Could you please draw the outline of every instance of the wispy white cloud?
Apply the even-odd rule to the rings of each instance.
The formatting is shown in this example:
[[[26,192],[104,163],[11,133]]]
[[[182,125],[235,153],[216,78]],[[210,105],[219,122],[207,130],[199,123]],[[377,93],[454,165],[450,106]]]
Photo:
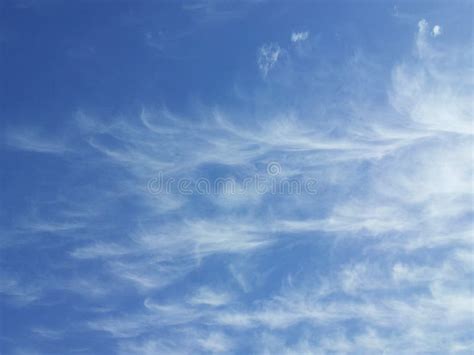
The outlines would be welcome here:
[[[247,1],[242,4],[243,6],[235,7],[237,6],[231,6],[231,3],[213,0],[192,0],[186,2],[182,5],[182,9],[194,15],[195,20],[199,22],[205,22],[226,21],[241,17],[248,11],[248,8],[258,1]]]
[[[465,73],[472,67],[465,57],[453,58],[434,49],[428,22],[422,19],[415,34],[415,54],[394,67],[385,91],[387,102],[365,105],[355,93],[339,103],[342,111],[300,109],[250,114],[219,108],[193,110],[192,117],[165,109],[144,109],[134,117],[123,117],[108,122],[79,112],[76,118],[82,140],[80,149],[100,171],[114,176],[108,189],[80,190],[94,196],[73,210],[91,211],[84,220],[64,215],[54,223],[27,219],[24,229],[34,233],[74,233],[81,236],[91,231],[92,220],[108,233],[107,237],[87,238],[67,246],[67,265],[97,265],[96,276],[83,275],[71,282],[28,286],[19,279],[7,278],[1,293],[23,300],[23,305],[41,298],[45,289],[61,289],[76,293],[90,302],[106,299],[122,289],[140,304],[125,314],[111,304],[86,323],[89,330],[108,333],[118,345],[120,353],[166,353],[231,352],[239,347],[239,336],[254,333],[258,343],[247,347],[256,352],[279,353],[349,352],[354,350],[393,353],[406,348],[418,353],[468,351],[474,347],[468,333],[472,316],[472,174],[472,81]],[[203,198],[182,196],[173,191],[153,197],[146,189],[147,181],[158,172],[177,177],[198,177],[221,169],[235,181],[244,173],[261,173],[269,161],[278,161],[282,167],[281,176],[318,178],[318,196],[245,195],[241,200],[222,193]],[[324,249],[324,254],[350,254],[353,260],[331,259],[331,268],[304,266],[312,271],[302,276],[299,256],[287,264],[272,262],[302,246],[310,251]],[[119,226],[111,231],[103,226],[95,205],[102,200],[111,208],[117,200],[127,207],[127,229],[122,230],[120,220],[112,219]],[[277,43],[261,46],[257,65],[266,77],[283,54]],[[43,153],[67,151],[38,139],[28,146],[25,133],[11,135],[11,146]],[[206,266],[222,265],[223,283],[194,282],[197,274],[210,277]],[[186,277],[193,280],[183,292],[175,292]],[[270,291],[261,292],[268,279],[277,280]],[[311,336],[304,332],[289,339],[297,327],[308,329]],[[304,32],[295,34],[296,42],[307,38]],[[352,58],[350,69],[365,61]],[[332,112],[345,113],[342,121]],[[174,297],[164,297],[171,288]]]
[[[257,58],[257,64],[263,76],[266,77],[276,64],[282,54],[282,50],[280,46],[276,43],[269,43],[265,44],[258,49]]]
[[[221,306],[225,305],[232,300],[232,296],[225,292],[217,292],[212,290],[208,288],[200,288],[189,300],[189,304],[198,304],[213,306]]]
[[[49,135],[40,133],[37,129],[30,127],[26,128],[16,128],[7,130],[6,135],[6,145],[15,149],[39,153],[60,154],[66,153],[69,150],[66,145],[62,142],[49,136]]]
[[[152,336],[143,340],[135,340],[129,339],[120,343],[119,354],[128,354],[132,353],[149,355],[161,353],[172,354],[187,354],[198,351],[205,353],[228,353],[233,350],[234,344],[233,339],[221,332],[207,332],[196,330],[184,329],[180,329],[168,340],[162,339],[158,339]],[[176,338],[182,338],[179,342],[175,341]]]
[[[129,251],[128,249],[118,245],[110,243],[109,244],[101,243],[95,243],[90,245],[83,247],[78,248],[71,253],[72,256],[79,259],[90,259],[102,257],[109,257],[120,256],[128,253]]]
[[[56,340],[62,339],[64,335],[64,331],[59,330],[55,330],[42,327],[36,327],[31,330],[34,334],[47,339]]]
[[[203,350],[208,351],[215,353],[221,353],[230,351],[232,347],[232,342],[230,338],[224,334],[219,332],[215,332],[210,334],[204,338],[198,340],[198,342],[201,346]]]
[[[293,32],[291,35],[291,41],[295,43],[298,42],[304,41],[308,39],[309,37],[309,31],[306,31],[302,32]]]
[[[149,230],[144,230],[133,238],[127,245],[96,243],[78,248],[70,254],[74,257],[80,259],[98,259],[106,262],[111,273],[119,278],[131,281],[137,286],[144,288],[159,288],[169,284],[197,267],[202,259],[217,254],[234,254],[247,253],[267,246],[270,242],[263,231],[256,227],[229,220],[211,222],[199,220],[185,222],[181,226],[172,224],[158,228],[151,226]],[[230,301],[227,294],[214,294],[211,290],[201,289],[200,293],[195,295],[189,302],[216,305]]]
[[[415,352],[448,351],[473,347],[466,339],[466,327],[472,315],[468,277],[472,274],[468,237],[471,223],[457,224],[458,231],[452,231],[452,221],[473,212],[469,204],[472,198],[470,156],[472,97],[469,82],[456,91],[456,78],[466,63],[447,66],[443,56],[435,56],[428,37],[428,22],[421,20],[415,40],[418,52],[415,57],[395,66],[388,89],[390,106],[379,110],[380,120],[362,126],[354,123],[334,137],[291,115],[261,123],[258,131],[239,128],[221,112],[211,115],[212,119],[194,125],[191,133],[180,128],[180,119],[165,111],[155,123],[150,115],[145,118],[146,130],[132,126],[124,130],[116,126],[109,132],[125,142],[134,141],[136,136],[148,139],[149,135],[189,135],[189,139],[207,143],[214,151],[201,150],[197,160],[192,154],[179,167],[166,165],[166,155],[157,166],[182,172],[210,162],[253,168],[269,154],[283,156],[284,166],[290,174],[308,174],[317,171],[328,190],[333,180],[317,167],[333,167],[338,164],[347,179],[359,177],[349,167],[365,162],[369,164],[364,178],[368,187],[327,207],[323,215],[304,218],[291,214],[265,217],[261,222],[254,219],[191,220],[164,228],[151,227],[136,235],[131,253],[143,256],[146,249],[153,257],[153,263],[122,260],[117,274],[146,278],[149,286],[160,284],[146,270],[161,260],[167,262],[160,277],[171,274],[170,261],[185,257],[193,261],[173,265],[184,274],[209,256],[229,253],[243,255],[274,246],[278,235],[318,238],[320,232],[339,238],[349,236],[357,238],[364,246],[356,261],[344,265],[313,283],[295,287],[292,282],[275,294],[252,304],[241,304],[236,296],[215,289],[201,288],[173,304],[163,304],[147,301],[145,305],[150,312],[140,315],[129,325],[130,317],[96,322],[94,326],[119,336],[145,334],[149,325],[174,324],[188,328],[201,321],[217,329],[232,329],[237,332],[258,331],[263,339],[260,349],[299,353],[318,348],[324,351],[348,351],[355,348],[370,352],[393,352],[410,346]],[[344,329],[324,337],[299,337],[296,344],[285,349],[272,334],[303,324],[311,328]],[[253,286],[252,270],[233,264],[231,272],[240,291],[249,292]],[[197,342],[208,350],[228,349],[224,335],[208,335]],[[409,259],[406,254],[424,255],[425,251],[442,247],[445,255],[437,260]],[[142,148],[136,145],[132,150],[118,153],[134,158],[122,160],[135,171],[135,157],[141,157]],[[362,327],[354,333],[344,328],[345,321],[361,321]],[[174,147],[185,157],[187,148]],[[166,346],[151,340],[150,347]],[[146,162],[154,163],[151,158],[142,158],[141,165]],[[233,151],[232,159],[225,155]],[[157,314],[161,320],[154,324]]]
[[[17,275],[9,275],[2,273],[0,285],[0,294],[8,297],[7,300],[9,299],[14,304],[18,306],[23,306],[30,303],[40,299],[42,292],[42,287],[38,284],[33,285],[20,279]]]

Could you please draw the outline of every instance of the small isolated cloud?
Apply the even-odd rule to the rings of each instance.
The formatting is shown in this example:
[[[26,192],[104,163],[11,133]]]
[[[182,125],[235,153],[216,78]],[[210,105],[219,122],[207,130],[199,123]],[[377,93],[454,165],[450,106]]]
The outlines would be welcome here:
[[[307,40],[309,36],[309,32],[307,31],[303,32],[293,32],[291,36],[291,41],[294,42],[298,42]]]
[[[431,33],[433,37],[437,37],[442,34],[442,30],[441,26],[437,25],[436,24],[433,28]]]
[[[264,77],[266,77],[268,73],[274,66],[278,60],[280,56],[282,51],[280,47],[277,43],[268,43],[270,44],[265,44],[259,48],[258,53],[257,64]]]

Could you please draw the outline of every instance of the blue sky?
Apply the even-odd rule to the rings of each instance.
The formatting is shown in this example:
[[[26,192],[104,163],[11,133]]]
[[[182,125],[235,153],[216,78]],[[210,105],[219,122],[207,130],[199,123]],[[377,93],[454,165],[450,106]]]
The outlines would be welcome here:
[[[345,354],[470,353],[474,352],[472,129],[474,87],[472,2],[466,1],[212,1],[17,1],[3,1],[0,7],[2,147],[1,151],[0,346],[1,354]]]

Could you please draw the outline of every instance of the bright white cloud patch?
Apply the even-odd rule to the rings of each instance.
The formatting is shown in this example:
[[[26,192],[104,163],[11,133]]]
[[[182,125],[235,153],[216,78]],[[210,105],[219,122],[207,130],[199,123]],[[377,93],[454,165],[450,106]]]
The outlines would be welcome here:
[[[432,30],[432,32],[431,32],[433,37],[437,37],[442,34],[442,29],[439,25],[435,25]]]
[[[309,36],[309,32],[307,31],[303,32],[293,32],[291,35],[291,41],[294,42],[298,42],[307,40]]]
[[[265,44],[259,48],[258,52],[257,63],[260,70],[264,77],[266,77],[270,71],[275,65],[280,57],[282,50],[277,43],[268,43],[270,44]]]

